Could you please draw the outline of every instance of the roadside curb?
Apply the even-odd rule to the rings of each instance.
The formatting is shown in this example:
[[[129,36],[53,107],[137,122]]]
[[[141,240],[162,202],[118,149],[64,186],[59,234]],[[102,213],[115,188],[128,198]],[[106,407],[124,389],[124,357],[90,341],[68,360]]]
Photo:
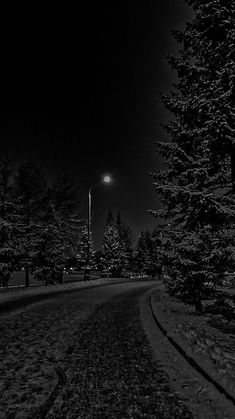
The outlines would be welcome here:
[[[155,323],[163,335],[168,341],[183,357],[188,363],[192,367],[199,373],[234,405],[235,407],[235,397],[234,386],[224,385],[223,384],[217,374],[212,375],[202,362],[198,357],[194,356],[185,349],[186,345],[185,346],[183,341],[179,338],[175,337],[173,333],[168,331],[166,325],[162,317],[158,311],[156,302],[153,301],[153,293],[151,293],[149,303],[153,319],[154,319]]]

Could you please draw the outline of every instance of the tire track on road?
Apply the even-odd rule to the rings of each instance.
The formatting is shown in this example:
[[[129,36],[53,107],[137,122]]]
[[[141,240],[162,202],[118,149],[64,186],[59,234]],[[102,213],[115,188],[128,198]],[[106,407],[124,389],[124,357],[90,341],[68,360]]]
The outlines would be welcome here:
[[[153,360],[151,348],[141,324],[139,302],[140,297],[152,287],[147,288],[112,298],[109,302],[102,304],[90,318],[84,321],[79,330],[77,345],[71,357],[70,364],[73,374],[60,393],[46,417],[50,419],[55,418],[68,418],[72,417],[83,418],[134,418],[166,418],[181,417],[188,418],[192,417],[183,402],[170,386],[167,376],[161,366]]]

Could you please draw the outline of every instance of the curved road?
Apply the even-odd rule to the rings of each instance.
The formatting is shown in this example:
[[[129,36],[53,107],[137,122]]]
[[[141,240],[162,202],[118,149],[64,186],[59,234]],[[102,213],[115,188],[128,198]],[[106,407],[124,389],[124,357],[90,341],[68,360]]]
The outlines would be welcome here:
[[[1,360],[1,371],[0,390],[2,397],[0,403],[0,418],[92,418],[96,419],[100,418],[190,418],[191,415],[169,384],[167,377],[159,364],[153,360],[151,348],[142,326],[139,303],[142,296],[157,285],[152,281],[113,284],[73,291],[56,293],[48,298],[22,307],[18,304],[17,310],[0,314],[0,329],[2,345],[0,350]]]

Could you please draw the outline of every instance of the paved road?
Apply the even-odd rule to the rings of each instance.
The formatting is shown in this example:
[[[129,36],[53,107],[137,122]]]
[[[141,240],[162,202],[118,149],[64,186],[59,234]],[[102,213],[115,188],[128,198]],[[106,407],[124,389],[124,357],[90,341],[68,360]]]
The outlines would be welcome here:
[[[150,281],[105,286],[55,295],[45,301],[38,302],[13,312],[0,315],[0,329],[3,345],[0,350],[1,358],[1,373],[0,391],[3,396],[0,403],[0,418],[43,418],[111,418],[187,418],[191,417],[183,403],[170,386],[166,375],[159,364],[153,360],[152,353],[141,323],[139,304],[140,297],[157,284]]]

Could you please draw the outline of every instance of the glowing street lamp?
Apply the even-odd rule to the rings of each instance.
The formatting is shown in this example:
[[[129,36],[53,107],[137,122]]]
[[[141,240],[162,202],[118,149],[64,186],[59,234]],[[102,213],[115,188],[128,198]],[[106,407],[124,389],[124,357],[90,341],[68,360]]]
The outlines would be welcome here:
[[[111,177],[109,175],[105,175],[103,178],[103,182],[107,184],[111,183]]]
[[[97,184],[90,186],[88,192],[88,214],[87,225],[88,235],[87,254],[87,260],[86,267],[84,273],[84,280],[90,280],[90,244],[91,224],[91,193],[92,189]],[[102,183],[106,184],[110,184],[112,181],[111,175],[105,174],[102,179]]]

